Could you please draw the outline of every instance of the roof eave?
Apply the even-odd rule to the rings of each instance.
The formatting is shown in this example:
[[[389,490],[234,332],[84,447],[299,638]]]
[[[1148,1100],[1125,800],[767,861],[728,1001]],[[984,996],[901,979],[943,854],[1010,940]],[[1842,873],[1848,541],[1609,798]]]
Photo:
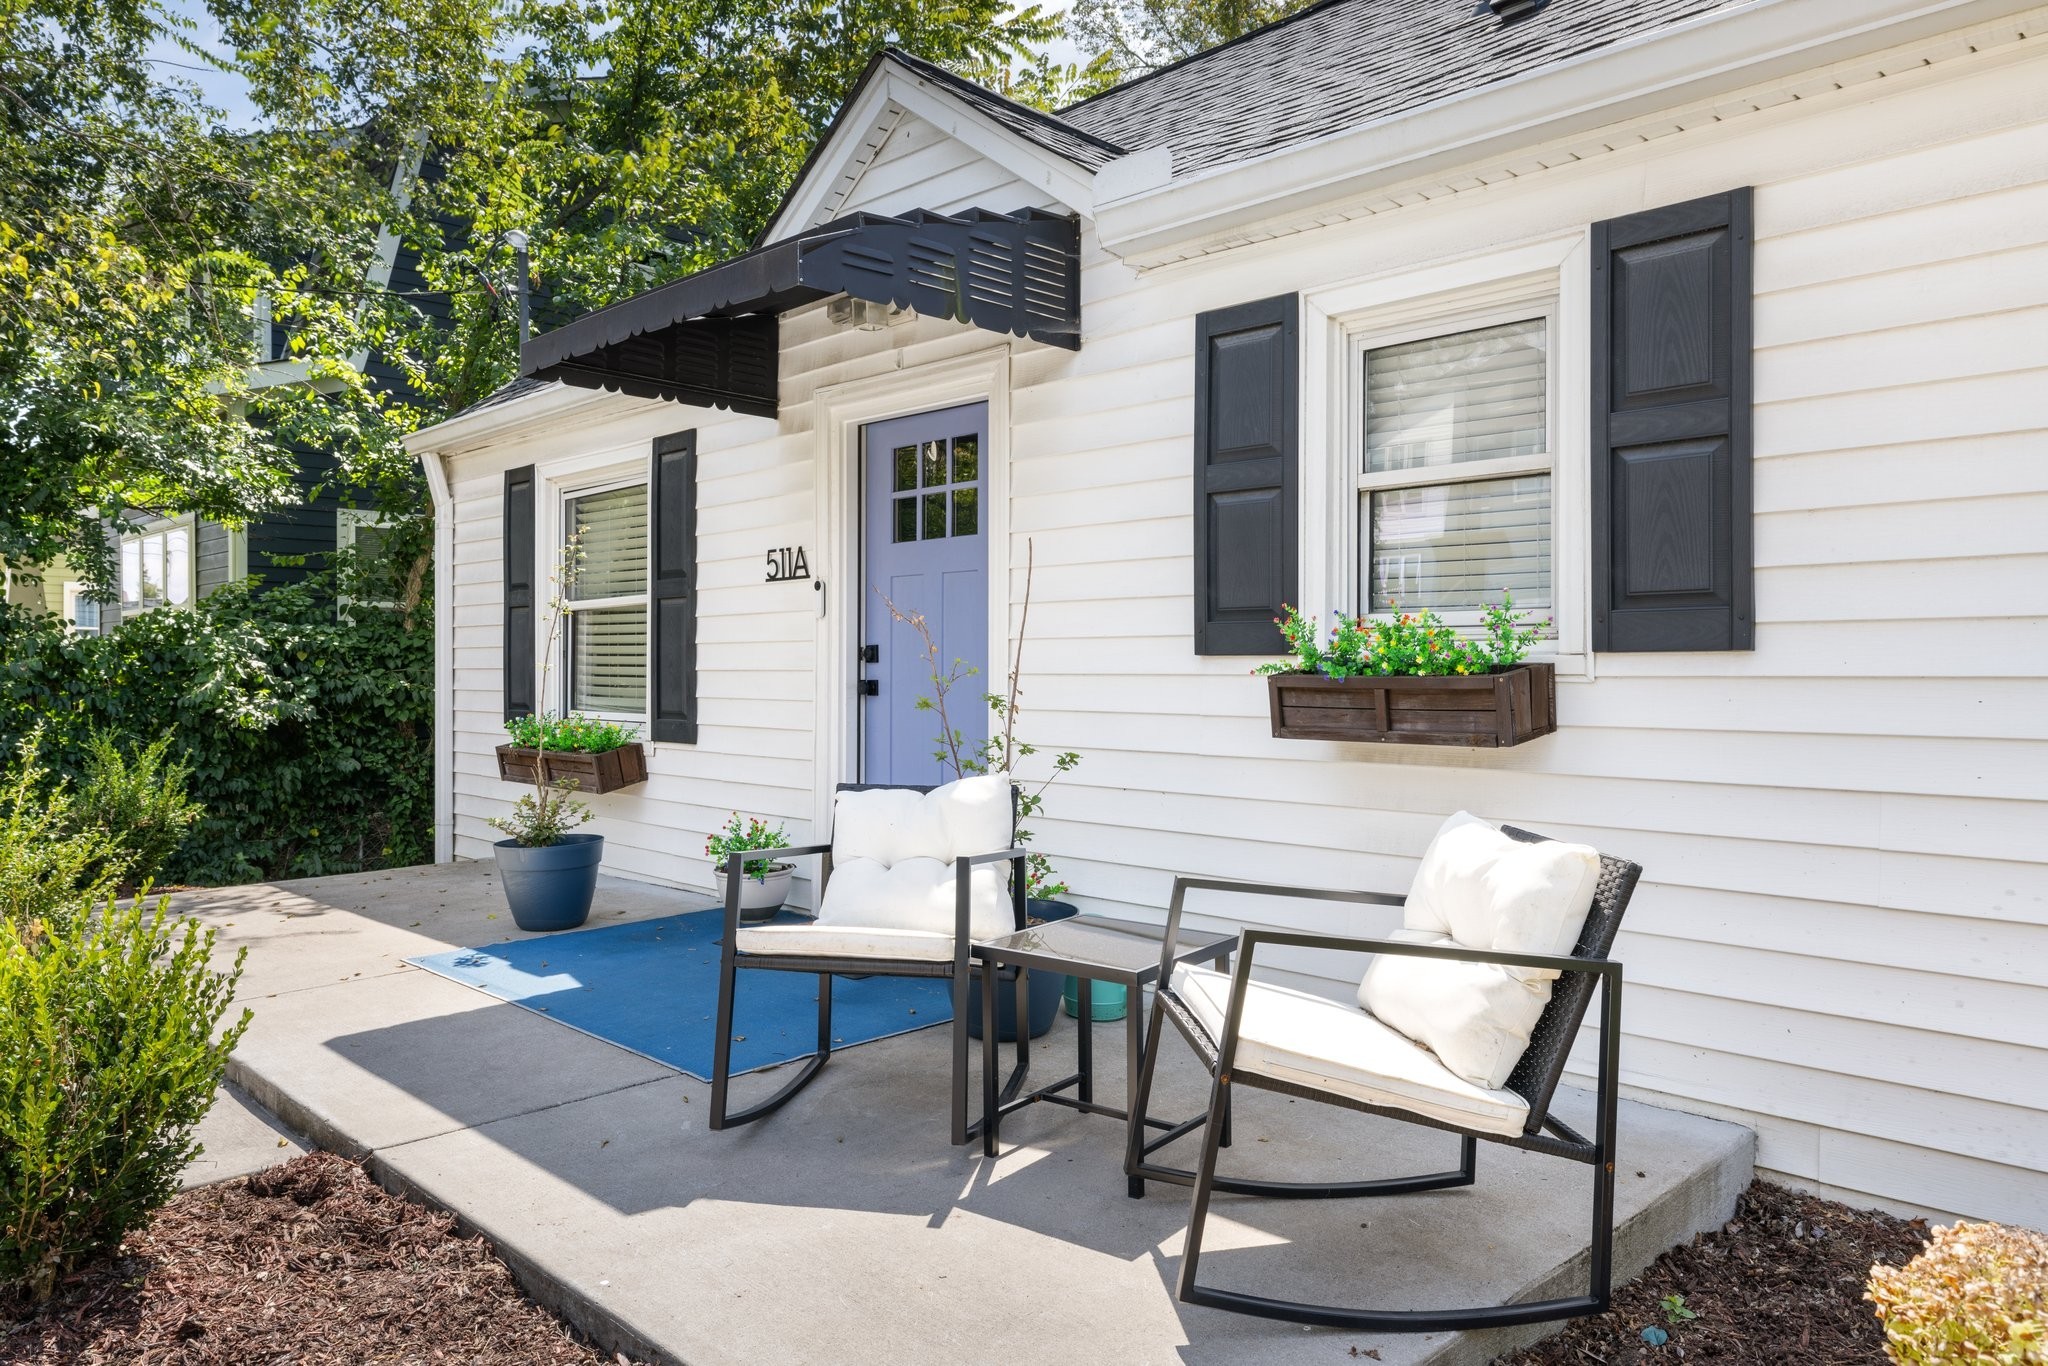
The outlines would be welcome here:
[[[1500,153],[1585,132],[1628,118],[2029,9],[2032,0],[1867,0],[1857,25],[1843,25],[1840,8],[1797,0],[1756,0],[1424,106],[1268,154],[1176,178],[1156,147],[1111,162],[1097,172],[1095,222],[1104,249],[1138,266],[1173,259],[1178,248]]]

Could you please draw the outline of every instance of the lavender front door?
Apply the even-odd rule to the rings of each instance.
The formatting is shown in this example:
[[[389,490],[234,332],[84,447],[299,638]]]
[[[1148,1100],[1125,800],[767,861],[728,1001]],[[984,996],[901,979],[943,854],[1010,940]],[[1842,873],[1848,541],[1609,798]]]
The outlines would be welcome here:
[[[984,530],[983,461],[987,429],[987,405],[977,404],[870,424],[862,429],[863,579],[861,678],[862,782],[936,784],[953,776],[933,755],[941,746],[939,716],[916,705],[933,690],[921,639],[914,628],[891,617],[889,602],[906,615],[921,614],[939,648],[939,671],[954,671],[957,662],[979,671],[961,680],[949,694],[948,710],[965,756],[977,753],[986,736],[987,712],[981,696],[992,689],[988,675],[987,537]]]

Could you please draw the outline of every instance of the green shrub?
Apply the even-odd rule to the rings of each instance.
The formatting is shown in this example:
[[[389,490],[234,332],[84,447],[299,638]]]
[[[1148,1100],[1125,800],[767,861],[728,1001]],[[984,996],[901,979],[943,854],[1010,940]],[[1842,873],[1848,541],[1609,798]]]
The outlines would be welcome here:
[[[72,801],[73,820],[79,828],[99,831],[120,855],[127,883],[135,885],[151,881],[173,855],[195,821],[203,814],[203,807],[187,798],[190,768],[166,757],[174,736],[164,734],[129,755],[111,734],[95,730],[86,739],[83,777]]]
[[[619,748],[635,739],[633,728],[617,722],[572,713],[564,716],[531,715],[507,719],[506,727],[513,744],[521,747],[596,754]]]
[[[138,749],[171,734],[161,762],[184,767],[189,795],[205,809],[157,874],[163,881],[212,885],[423,863],[432,851],[433,634],[424,607],[409,613],[358,601],[342,613],[327,575],[255,592],[247,584],[221,590],[190,607],[137,613],[105,637],[76,636],[51,618],[0,607],[0,756],[11,752],[40,724],[46,731],[44,762],[76,788],[87,779],[91,739],[97,732]]]
[[[246,1026],[248,1013],[214,1037],[232,999],[242,960],[224,974],[208,966],[214,933],[188,921],[180,934],[167,922],[164,902],[147,909],[140,899],[75,917],[67,928],[31,942],[12,920],[0,925],[0,1284],[37,1301],[49,1297],[58,1277],[94,1256],[106,1254],[176,1192],[180,1173],[198,1150],[191,1131],[210,1106],[229,1054]]]
[[[33,732],[23,744],[12,774],[0,789],[0,921],[16,927],[24,941],[34,943],[48,932],[62,933],[90,906],[111,895],[126,871],[123,852],[110,846],[98,832],[76,828],[69,791],[52,783],[40,760],[41,736]]]
[[[1996,1363],[2000,1366],[2041,1366],[2048,1361],[2048,1236],[1989,1223],[1960,1223],[1935,1230],[1927,1248],[1904,1267],[1874,1266],[1865,1298],[1873,1302],[1885,1328],[1888,1357],[1902,1366],[1939,1366],[1946,1363]]]

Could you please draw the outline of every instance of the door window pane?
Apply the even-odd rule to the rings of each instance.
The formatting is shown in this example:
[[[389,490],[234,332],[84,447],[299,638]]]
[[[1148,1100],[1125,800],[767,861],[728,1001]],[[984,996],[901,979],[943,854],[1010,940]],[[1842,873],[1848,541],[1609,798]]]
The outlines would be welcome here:
[[[183,604],[189,599],[191,583],[190,532],[186,527],[176,527],[166,532],[166,595],[172,604]]]
[[[917,487],[917,449],[913,444],[893,448],[893,492],[914,491]]]
[[[892,540],[897,543],[910,542],[917,540],[917,497],[913,495],[893,499],[893,509],[894,523]]]
[[[624,714],[644,714],[647,694],[647,609],[645,603],[625,607],[580,609],[569,614],[570,689],[569,704],[571,710]]]
[[[1544,453],[1547,449],[1546,323],[1540,317],[1371,350],[1365,356],[1365,453],[1368,472],[1381,472]]]
[[[971,536],[978,533],[978,490],[971,488],[955,489],[951,494],[953,518],[952,531],[953,536]]]
[[[1371,610],[1456,610],[1499,601],[1504,590],[1512,592],[1517,609],[1551,606],[1550,540],[1551,476],[1542,475],[1374,492],[1368,499],[1369,590]]]
[[[972,483],[978,480],[978,434],[968,434],[954,438],[952,445],[952,481],[956,483]]]
[[[575,567],[568,595],[576,601],[642,594],[647,591],[648,540],[647,487],[642,483],[569,499],[564,522],[570,533],[577,535],[581,564]]]
[[[940,439],[923,443],[922,450],[923,485],[928,488],[947,484],[946,443]]]
[[[947,533],[947,498],[945,492],[923,494],[923,539],[944,538]]]

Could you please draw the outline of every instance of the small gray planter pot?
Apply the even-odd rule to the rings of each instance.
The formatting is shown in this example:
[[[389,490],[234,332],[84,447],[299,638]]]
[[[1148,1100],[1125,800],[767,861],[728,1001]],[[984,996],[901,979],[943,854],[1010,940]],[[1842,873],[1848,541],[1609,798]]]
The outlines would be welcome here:
[[[551,931],[573,929],[583,924],[588,917],[603,849],[603,835],[569,833],[552,845],[533,849],[508,838],[493,845],[504,893],[517,926],[525,931]]]

